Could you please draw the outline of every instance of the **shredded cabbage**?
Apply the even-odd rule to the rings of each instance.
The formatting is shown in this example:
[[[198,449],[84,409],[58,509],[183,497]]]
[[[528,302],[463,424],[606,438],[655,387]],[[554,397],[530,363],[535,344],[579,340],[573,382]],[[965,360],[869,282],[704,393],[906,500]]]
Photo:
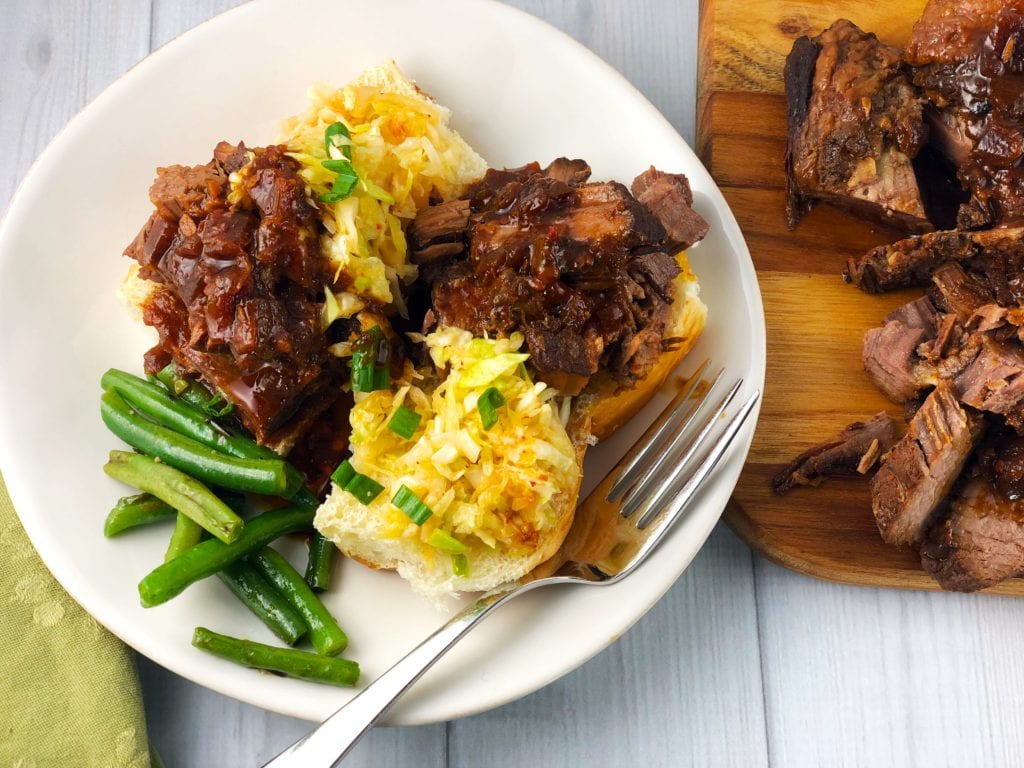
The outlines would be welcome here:
[[[309,88],[310,109],[284,122],[280,140],[302,167],[300,173],[315,200],[331,188],[335,175],[320,164],[327,158],[324,136],[327,127],[340,120],[350,131],[351,162],[360,179],[352,195],[336,203],[319,203],[326,232],[322,239],[322,251],[335,268],[335,280],[346,283],[347,290],[383,303],[394,303],[401,312],[400,285],[416,279],[416,267],[407,261],[407,246],[402,228],[434,195],[446,200],[460,196],[469,183],[482,176],[487,165],[449,125],[450,112],[419,91],[399,70],[392,61],[337,89],[320,83]]]
[[[448,327],[417,338],[425,343],[438,369],[448,373],[443,379],[414,380],[410,364],[395,393],[389,390],[358,394],[350,414],[352,466],[385,486],[386,490],[371,503],[373,513],[385,516],[389,536],[416,539],[426,552],[447,534],[472,548],[487,547],[514,553],[533,551],[542,535],[558,522],[552,501],[559,492],[575,488],[579,475],[575,449],[560,419],[557,392],[525,377],[522,362],[528,355],[517,352],[524,340],[519,333],[508,339],[474,339],[468,331]],[[413,524],[390,500],[401,485],[408,486],[434,513],[421,527]],[[488,430],[483,429],[476,404],[484,389],[495,386],[505,399],[497,424]],[[403,404],[423,417],[409,441],[386,428],[391,416]]]

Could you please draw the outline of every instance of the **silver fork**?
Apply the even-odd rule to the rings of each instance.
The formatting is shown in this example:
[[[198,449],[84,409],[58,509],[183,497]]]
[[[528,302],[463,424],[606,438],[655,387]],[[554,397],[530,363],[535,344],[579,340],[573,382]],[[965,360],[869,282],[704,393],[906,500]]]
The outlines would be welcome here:
[[[761,396],[757,390],[740,407],[705,452],[691,474],[686,472],[697,452],[708,443],[724,413],[742,387],[743,379],[736,381],[702,419],[688,445],[686,439],[697,416],[722,377],[722,370],[706,389],[702,376],[708,365],[706,361],[601,484],[578,507],[571,532],[556,557],[518,581],[493,590],[460,612],[310,733],[267,763],[264,768],[324,768],[335,765],[414,683],[456,643],[496,609],[521,594],[545,585],[576,584],[603,586],[617,583],[638,569],[678,519],[727,450]]]

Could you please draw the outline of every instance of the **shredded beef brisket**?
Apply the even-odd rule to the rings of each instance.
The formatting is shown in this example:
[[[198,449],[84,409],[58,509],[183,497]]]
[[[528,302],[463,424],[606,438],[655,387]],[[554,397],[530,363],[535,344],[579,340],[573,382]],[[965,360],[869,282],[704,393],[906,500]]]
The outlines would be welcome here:
[[[152,374],[173,360],[183,370],[197,375],[233,402],[246,428],[261,442],[271,442],[291,425],[307,422],[335,398],[339,366],[326,351],[318,295],[331,277],[323,273],[315,210],[298,175],[298,163],[286,155],[284,146],[250,149],[221,142],[214,151],[214,159],[205,166],[160,168],[150,194],[156,210],[126,253],[141,264],[140,275],[161,285],[144,308],[144,321],[158,330],[159,342],[146,356],[146,370]],[[240,173],[241,202],[228,203],[229,174]]]
[[[685,177],[650,169],[633,181],[635,194],[617,182],[588,182],[590,168],[584,161],[559,158],[543,170],[536,162],[518,169],[492,170],[467,192],[466,199],[433,206],[420,213],[409,229],[412,259],[425,267],[421,275],[431,287],[431,307],[426,323],[464,328],[477,335],[523,333],[533,366],[544,380],[571,395],[579,392],[599,370],[608,370],[620,385],[629,385],[647,374],[662,352],[672,301],[671,284],[681,269],[673,254],[703,237],[708,226],[691,208],[692,196]]]

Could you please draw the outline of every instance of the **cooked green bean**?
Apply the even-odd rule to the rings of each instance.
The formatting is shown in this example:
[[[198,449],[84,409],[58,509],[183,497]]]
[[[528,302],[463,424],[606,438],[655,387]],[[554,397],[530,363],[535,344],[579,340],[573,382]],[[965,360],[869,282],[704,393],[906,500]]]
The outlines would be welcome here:
[[[308,631],[302,618],[291,605],[255,567],[242,561],[231,564],[217,574],[221,581],[276,635],[291,646]]]
[[[185,514],[179,512],[176,519],[176,523],[167,547],[164,558],[165,562],[172,560],[186,550],[197,544],[202,540],[203,528]]]
[[[220,392],[214,393],[201,384],[191,379],[179,375],[175,366],[172,362],[156,374],[155,378],[159,381],[178,398],[192,407],[214,418],[220,418],[228,415],[234,410],[234,406]]]
[[[104,535],[108,537],[116,536],[126,530],[142,525],[172,517],[176,514],[176,510],[165,502],[146,492],[120,498],[107,517],[104,526]]]
[[[145,608],[161,604],[179,594],[194,582],[218,572],[230,564],[263,547],[284,534],[311,528],[314,511],[293,507],[270,510],[247,521],[239,537],[232,544],[225,544],[215,539],[204,541],[184,552],[173,560],[159,566],[143,578],[138,585],[141,602]]]
[[[309,541],[309,553],[305,575],[305,580],[314,591],[323,591],[329,588],[337,549],[333,542],[322,535],[318,531],[314,531]]]
[[[138,413],[185,436],[230,455],[242,458],[270,458],[252,451],[249,446],[253,442],[245,437],[229,435],[214,425],[207,415],[181,401],[173,399],[165,389],[146,380],[116,369],[110,369],[101,377],[101,385],[105,390],[113,389]]]
[[[267,546],[252,555],[249,559],[292,605],[302,617],[309,629],[309,639],[320,654],[331,656],[339,654],[347,647],[348,639],[336,621],[302,577],[287,560],[276,551]]]
[[[203,412],[193,406],[174,399],[162,388],[136,376],[116,369],[109,369],[101,379],[101,385],[106,389],[113,389],[133,408],[143,416],[148,417],[180,434],[198,441],[225,454],[240,458],[284,461],[276,453],[244,435],[228,434],[216,427]],[[285,462],[285,469],[288,487],[296,490],[292,499],[295,504],[316,509],[320,501],[305,487],[303,477],[295,468]]]
[[[244,524],[243,520],[199,481],[174,468],[150,457],[125,451],[111,451],[108,463],[104,465],[104,470],[109,476],[147,492],[162,500],[226,543],[232,542],[239,536]]]
[[[191,643],[196,647],[226,659],[252,668],[275,671],[292,677],[344,686],[353,686],[358,680],[360,671],[357,663],[350,660],[323,656],[290,648],[278,648],[260,643],[223,635],[202,627],[197,627]]]
[[[144,453],[158,457],[164,462],[204,482],[235,490],[287,497],[295,495],[302,486],[287,472],[283,460],[245,459],[223,454],[163,426],[150,422],[132,411],[116,391],[107,389],[101,399],[101,415],[104,422],[112,432],[126,442]]]

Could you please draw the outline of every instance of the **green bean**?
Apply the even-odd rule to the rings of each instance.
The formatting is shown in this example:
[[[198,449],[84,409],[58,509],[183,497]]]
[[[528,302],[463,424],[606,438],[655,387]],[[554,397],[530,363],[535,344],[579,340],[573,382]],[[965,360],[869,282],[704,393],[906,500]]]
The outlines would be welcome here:
[[[101,385],[106,389],[113,389],[133,408],[141,414],[181,434],[228,455],[248,459],[262,459],[283,461],[276,453],[243,435],[229,435],[217,428],[204,413],[192,406],[175,400],[162,388],[136,376],[116,369],[109,369],[101,379]],[[304,484],[304,478],[295,468],[285,462],[285,469],[288,487],[297,489],[292,499],[295,504],[316,508],[320,503]]]
[[[176,519],[176,523],[167,547],[164,558],[165,562],[172,560],[186,550],[197,544],[202,540],[203,528],[185,514],[179,512]]]
[[[269,458],[251,450],[249,444],[256,445],[247,438],[229,435],[214,425],[206,415],[184,403],[173,398],[161,387],[146,380],[116,369],[110,369],[101,377],[101,386],[106,390],[113,389],[138,413],[183,435],[222,452],[240,458]]]
[[[239,535],[244,525],[243,520],[199,481],[172,467],[147,456],[124,451],[111,451],[108,463],[104,465],[104,470],[109,476],[147,492],[162,500],[226,543],[234,541]]]
[[[291,605],[266,579],[255,567],[242,561],[231,564],[217,574],[221,581],[269,628],[282,640],[292,646],[308,631],[302,618]]]
[[[309,555],[305,575],[305,580],[314,591],[323,591],[329,588],[337,549],[332,541],[314,530],[309,543]]]
[[[232,544],[225,544],[215,539],[204,541],[184,552],[173,560],[159,566],[143,578],[138,585],[141,603],[145,608],[161,604],[179,594],[194,582],[209,576],[285,534],[310,528],[314,515],[312,511],[294,507],[270,510],[247,521],[239,537]]]
[[[120,498],[107,517],[104,526],[104,536],[112,537],[132,528],[174,516],[177,512],[174,508],[148,493],[141,493]]]
[[[344,686],[353,686],[358,680],[360,671],[357,663],[351,660],[327,657],[304,651],[288,648],[278,648],[260,643],[223,635],[202,627],[196,627],[192,642],[193,646],[223,658],[252,668],[275,671],[292,677]]]
[[[244,459],[222,454],[196,441],[178,434],[172,430],[144,419],[132,411],[116,391],[108,389],[101,398],[101,415],[108,428],[121,439],[144,453],[158,457],[167,464],[191,475],[200,481],[230,489],[278,496],[289,497],[298,492],[301,486],[290,476],[282,460]]]
[[[302,617],[309,629],[309,638],[318,653],[331,656],[341,653],[347,646],[348,638],[317,596],[290,563],[276,551],[267,546],[252,555],[249,559],[292,605]]]
[[[177,371],[175,365],[171,363],[156,374],[155,378],[159,381],[178,398],[207,415],[216,418],[220,418],[229,415],[234,409],[233,404],[226,399],[221,392],[212,393],[203,385],[193,380],[180,376]]]

